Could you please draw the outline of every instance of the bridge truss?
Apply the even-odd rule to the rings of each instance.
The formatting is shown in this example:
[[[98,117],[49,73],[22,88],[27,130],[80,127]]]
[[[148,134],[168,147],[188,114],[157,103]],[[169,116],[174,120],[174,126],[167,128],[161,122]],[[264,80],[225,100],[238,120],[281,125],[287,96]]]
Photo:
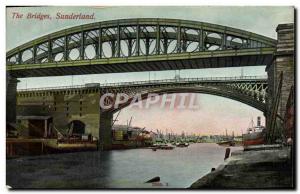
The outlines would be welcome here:
[[[69,75],[95,73],[131,72],[142,71],[154,71],[176,69],[211,68],[216,67],[259,65],[266,65],[271,62],[276,45],[276,40],[249,32],[229,27],[206,23],[192,21],[169,19],[125,19],[88,24],[59,31],[39,38],[24,44],[7,52],[7,69],[16,77],[48,76],[53,75]]]

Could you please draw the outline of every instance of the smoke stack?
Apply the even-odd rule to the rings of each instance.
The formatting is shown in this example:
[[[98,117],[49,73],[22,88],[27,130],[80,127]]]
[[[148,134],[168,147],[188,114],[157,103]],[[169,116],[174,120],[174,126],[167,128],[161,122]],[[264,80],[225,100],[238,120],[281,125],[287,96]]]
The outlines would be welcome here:
[[[261,117],[257,117],[257,126],[261,126]]]

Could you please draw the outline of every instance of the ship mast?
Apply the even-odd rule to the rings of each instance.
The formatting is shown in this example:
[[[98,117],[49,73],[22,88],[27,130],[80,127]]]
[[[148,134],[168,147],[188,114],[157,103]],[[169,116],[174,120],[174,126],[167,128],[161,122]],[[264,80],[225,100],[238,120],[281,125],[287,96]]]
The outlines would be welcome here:
[[[249,127],[247,128],[253,128],[254,126],[253,116],[250,123],[249,122]]]

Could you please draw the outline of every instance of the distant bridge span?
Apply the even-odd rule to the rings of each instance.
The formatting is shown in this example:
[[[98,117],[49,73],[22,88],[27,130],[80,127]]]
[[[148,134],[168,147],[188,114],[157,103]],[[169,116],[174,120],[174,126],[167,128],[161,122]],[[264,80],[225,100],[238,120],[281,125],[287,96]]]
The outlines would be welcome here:
[[[266,65],[271,64],[276,46],[276,40],[250,32],[229,27],[200,22],[172,19],[158,19],[128,19],[108,21],[93,23],[74,27],[62,30],[36,39],[15,48],[7,52],[7,70],[11,76],[16,78],[27,77],[70,75],[127,72],[153,71],[185,69],[211,68]]]

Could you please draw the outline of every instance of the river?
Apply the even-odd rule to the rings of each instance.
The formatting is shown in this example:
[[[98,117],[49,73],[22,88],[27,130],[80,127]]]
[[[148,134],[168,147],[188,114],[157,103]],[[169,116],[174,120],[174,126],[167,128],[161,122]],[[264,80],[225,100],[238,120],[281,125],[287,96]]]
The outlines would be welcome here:
[[[212,143],[200,143],[192,144],[186,148],[176,148],[173,150],[161,150],[153,151],[149,149],[118,150],[102,152],[86,152],[26,157],[7,160],[6,174],[7,180],[7,185],[13,188],[68,188],[66,189],[79,188],[85,189],[94,188],[156,188],[160,189],[167,188],[187,188],[195,181],[209,172],[211,168],[216,167],[222,163],[224,159],[225,148]],[[160,184],[144,183],[148,180],[158,175],[161,179]],[[242,149],[239,147],[233,147],[232,150]]]

